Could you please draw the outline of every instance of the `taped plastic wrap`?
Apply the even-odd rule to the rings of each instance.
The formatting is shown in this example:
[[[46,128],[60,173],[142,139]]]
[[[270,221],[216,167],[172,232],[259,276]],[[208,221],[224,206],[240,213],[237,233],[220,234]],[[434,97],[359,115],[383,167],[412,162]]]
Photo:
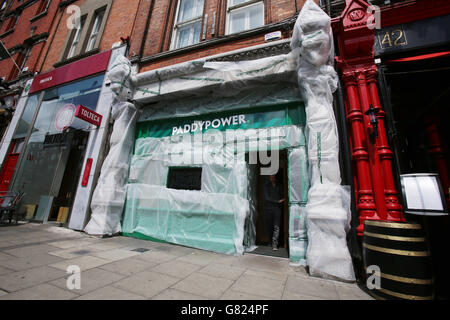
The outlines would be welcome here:
[[[308,236],[308,244],[306,259],[311,275],[334,278],[347,281],[354,281],[355,277],[351,259],[346,241],[346,234],[350,218],[350,208],[348,204],[349,192],[341,186],[340,170],[338,157],[339,147],[337,128],[332,105],[332,93],[337,87],[337,75],[333,68],[334,50],[330,18],[313,0],[307,0],[302,9],[295,24],[291,43],[292,53],[298,56],[298,80],[301,91],[306,101],[306,113],[307,119],[306,134],[308,142],[308,151],[311,186],[308,195],[308,202],[306,208],[306,216]]]
[[[119,55],[114,62],[114,66],[108,71],[107,76],[111,84],[111,89],[117,95],[112,106],[111,117],[114,122],[113,129],[110,140],[110,147],[109,152],[104,161],[101,170],[100,176],[92,197],[91,206],[92,213],[89,221],[84,230],[88,234],[101,236],[106,235],[112,235],[121,232],[121,219],[126,196],[125,191],[128,175],[129,165],[135,138],[135,127],[138,116],[136,107],[131,103],[125,101],[132,96],[132,90],[133,82],[130,62],[124,56]]]
[[[223,131],[208,131],[201,133],[156,138],[147,136],[136,140],[135,151],[131,161],[127,202],[125,211],[124,232],[135,237],[138,233],[152,238],[219,252],[242,254],[243,240],[247,252],[255,249],[257,212],[256,207],[257,187],[256,182],[258,173],[256,165],[247,163],[245,156],[248,152],[271,149],[272,146],[281,146],[285,148],[293,148],[293,157],[288,160],[295,162],[290,172],[295,183],[294,188],[298,194],[307,193],[308,183],[307,166],[301,162],[306,162],[304,128],[294,125],[280,127],[244,130],[240,129]],[[200,207],[201,201],[214,201],[223,201],[231,199],[240,199],[236,200],[245,212],[244,221],[236,215],[235,231],[230,224],[223,226],[221,237],[227,237],[228,246],[231,238],[236,245],[234,252],[221,241],[217,242],[217,226],[213,224],[215,231],[210,234],[204,221],[200,222],[201,218],[210,220],[217,216],[210,213],[206,207]],[[189,191],[166,189],[169,168],[179,166],[202,167],[201,191]],[[185,238],[180,239],[181,230],[165,232],[170,214],[179,215],[182,209],[184,223],[191,224],[186,220],[189,216],[197,219],[196,224],[202,225],[202,229],[209,237],[201,240],[198,235],[188,235],[184,229]],[[141,200],[148,197],[142,190],[153,190],[152,199],[144,209]],[[173,192],[169,202],[163,194],[168,190]],[[221,139],[211,139],[214,134],[222,135]],[[226,225],[230,218],[220,217]],[[194,164],[190,163],[196,156],[200,156]],[[176,161],[172,158],[176,154],[176,160],[186,160],[186,162]],[[240,143],[246,141],[254,141],[255,143]],[[148,189],[149,185],[158,189]],[[207,245],[208,238],[213,242]],[[270,130],[274,134],[267,134]],[[138,190],[133,186],[139,186]],[[233,210],[237,207],[229,207]],[[226,236],[222,233],[228,232]]]
[[[311,204],[306,205],[307,215],[307,226],[309,243],[308,245],[307,258],[310,274],[316,276],[333,279],[337,278],[347,281],[354,281],[354,272],[352,264],[348,262],[350,255],[347,246],[346,235],[349,230],[350,226],[349,222],[351,217],[350,210],[350,196],[349,191],[346,187],[335,184],[315,184],[310,190],[310,194]]]
[[[245,92],[234,92],[233,97],[224,97],[220,96],[220,91],[209,92],[206,96],[198,97],[189,97],[189,99],[183,99],[163,100],[151,105],[145,107],[138,121],[169,119],[176,117],[189,117],[235,110],[240,110],[285,104],[296,102],[302,102],[303,100],[299,91],[297,83],[279,81],[274,84],[266,84]]]
[[[258,198],[257,181],[258,171],[257,165],[251,163],[248,167],[248,191],[247,191],[249,203],[249,213],[246,218],[245,225],[244,240],[245,252],[251,252],[257,248],[256,243],[256,225],[258,217],[257,204]]]
[[[306,211],[304,207],[297,205],[291,205],[289,215],[289,243],[290,259],[291,265],[297,265],[306,266],[306,255],[308,243],[308,238],[306,220]]]
[[[239,62],[206,62],[203,60],[189,62],[153,71],[140,75],[136,79],[139,85],[136,89],[134,99],[142,101],[154,101],[163,99],[167,96],[174,97],[183,97],[195,95],[203,95],[210,94],[212,90],[216,95],[233,97],[242,91],[281,81],[289,82],[295,82],[296,61],[294,56],[287,54],[254,60],[250,60]]]
[[[168,189],[164,187],[139,184],[129,184],[127,190],[126,214],[123,223],[123,232],[128,234],[137,233],[160,240],[182,245],[229,254],[243,254],[244,225],[249,206],[247,200],[236,195],[209,193],[197,191]]]
[[[306,265],[306,253],[308,242],[306,223],[306,211],[304,207],[308,201],[309,180],[307,154],[305,146],[300,146],[289,150],[288,159],[289,200],[290,204],[289,215],[289,248],[291,265]]]

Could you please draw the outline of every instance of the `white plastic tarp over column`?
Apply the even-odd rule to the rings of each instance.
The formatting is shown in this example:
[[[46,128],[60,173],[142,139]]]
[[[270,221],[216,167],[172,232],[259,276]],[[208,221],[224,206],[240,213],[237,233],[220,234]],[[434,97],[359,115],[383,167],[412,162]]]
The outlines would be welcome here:
[[[131,155],[134,144],[135,132],[135,124],[137,117],[137,111],[134,105],[126,100],[132,97],[133,76],[132,75],[131,63],[124,56],[119,55],[114,62],[115,64],[107,74],[108,79],[111,83],[111,90],[115,93],[116,97],[113,103],[111,117],[114,121],[113,129],[110,140],[110,149],[103,163],[97,185],[94,191],[91,203],[91,217],[89,222],[84,229],[85,232],[92,235],[112,235],[121,232],[121,220],[126,194],[126,186]]]
[[[302,9],[296,22],[291,43],[292,53],[298,57],[298,82],[306,102],[306,114],[307,120],[306,133],[308,141],[308,153],[311,187],[309,191],[306,209],[306,220],[308,236],[308,245],[306,259],[311,275],[336,278],[353,282],[355,278],[351,257],[347,246],[346,235],[350,226],[350,199],[349,190],[345,187],[340,185],[341,181],[338,155],[339,151],[338,134],[332,104],[333,98],[332,94],[337,88],[337,75],[333,67],[334,51],[330,17],[312,0],[307,0]]]

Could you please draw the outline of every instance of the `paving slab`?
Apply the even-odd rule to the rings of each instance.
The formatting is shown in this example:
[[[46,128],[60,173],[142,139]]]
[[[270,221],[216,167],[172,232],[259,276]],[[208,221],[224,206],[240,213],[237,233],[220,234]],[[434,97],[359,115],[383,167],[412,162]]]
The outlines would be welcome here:
[[[268,279],[282,281],[280,282],[285,282],[287,279],[288,275],[284,273],[280,272],[266,271],[254,269],[247,269],[244,274],[247,275],[255,276]]]
[[[69,291],[78,295],[83,295],[116,282],[126,277],[125,275],[122,275],[112,272],[96,268],[94,268],[80,273],[80,289],[68,289],[67,282],[69,275],[67,275],[63,278],[50,282],[50,284]]]
[[[61,249],[67,249],[76,247],[83,248],[90,245],[90,244],[94,244],[98,241],[95,239],[79,239],[81,240],[76,239],[78,240],[73,240],[55,241],[50,243],[50,245]]]
[[[3,275],[15,272],[14,270],[0,266],[0,276]]]
[[[211,276],[199,273],[194,273],[182,280],[172,287],[172,288],[193,294],[201,296],[212,299],[219,299],[226,290],[233,284],[232,280],[216,277]]]
[[[151,298],[153,300],[207,300],[207,298],[192,294],[174,289],[169,288],[163,291],[157,295]]]
[[[65,272],[51,267],[45,266],[41,266],[33,269],[11,273],[6,275],[0,276],[0,289],[9,292],[17,291],[23,289],[64,277]]]
[[[59,288],[50,284],[41,284],[36,286],[5,295],[0,296],[0,300],[69,300],[79,296],[78,295]]]
[[[177,256],[165,252],[155,251],[149,251],[136,256],[134,257],[137,259],[147,261],[149,262],[158,264],[173,260],[177,258]]]
[[[373,298],[362,290],[356,285],[348,285],[337,283],[335,283],[335,287],[337,292],[340,299],[341,300],[374,300]]]
[[[78,266],[80,267],[81,271],[83,271],[91,269],[109,263],[110,261],[96,257],[90,256],[82,256],[82,257],[66,260],[53,264],[50,265],[50,266],[61,270],[66,271],[68,267],[73,265]]]
[[[333,281],[326,280],[313,278],[308,278],[292,276],[288,276],[286,284],[286,290],[297,294],[333,300],[338,300],[339,297],[334,284]]]
[[[175,260],[164,263],[160,264],[152,268],[151,267],[151,271],[157,272],[163,274],[178,278],[184,278],[188,276],[195,271],[201,268],[201,266],[197,264],[193,264],[185,262]]]
[[[14,256],[7,254],[3,252],[0,252],[0,262],[3,261],[7,261],[13,258],[14,258]]]
[[[43,244],[41,245],[32,245],[14,249],[7,250],[3,251],[5,253],[16,257],[23,258],[29,257],[35,255],[39,255],[45,253],[49,253],[49,252],[54,250],[54,247],[49,245]]]
[[[276,258],[251,254],[245,254],[239,258],[231,265],[238,267],[250,268],[265,271],[282,272],[286,272],[289,264],[289,260],[281,258]]]
[[[329,300],[331,299],[322,298],[320,297],[307,295],[285,290],[282,297],[282,300]],[[338,299],[334,299],[332,300],[336,300]]]
[[[123,279],[113,284],[114,287],[142,296],[146,298],[150,298],[158,294],[164,290],[168,288],[179,281],[181,279],[172,277],[158,273],[150,271],[144,271]]]
[[[50,264],[59,262],[63,260],[62,258],[53,256],[48,254],[41,254],[23,258],[12,258],[8,260],[0,261],[0,266],[17,271],[21,271],[30,269]]]
[[[116,261],[121,260],[135,256],[140,255],[141,253],[134,251],[122,249],[111,249],[113,250],[101,251],[97,252],[92,254],[92,255],[100,258],[103,259],[111,261]]]
[[[270,279],[266,277],[257,276],[253,275],[248,275],[244,274],[235,282],[231,288],[231,290],[235,291],[249,294],[253,295],[257,295],[273,299],[281,299],[283,293],[285,281]]]
[[[221,300],[271,300],[271,298],[256,295],[235,291],[230,289],[224,293],[220,299]]]
[[[189,254],[184,255],[176,259],[179,261],[187,262],[190,263],[204,266],[210,263],[215,259],[217,254],[208,252],[202,252],[193,252]]]
[[[128,276],[144,271],[153,267],[158,264],[147,261],[137,259],[133,258],[134,257],[106,264],[99,267],[101,269],[120,274]]]
[[[86,294],[82,295],[74,300],[145,300],[145,298],[143,297],[115,287],[111,286],[107,286],[102,288],[101,288]]]
[[[204,267],[197,272],[215,277],[218,277],[227,279],[231,280],[235,280],[241,276],[246,270],[247,269],[232,266],[219,264],[214,262]]]
[[[93,254],[101,251],[102,250],[90,248],[92,247],[82,246],[84,247],[74,247],[67,249],[52,251],[48,253],[48,254],[65,259],[74,259],[82,256],[89,255],[93,255]]]

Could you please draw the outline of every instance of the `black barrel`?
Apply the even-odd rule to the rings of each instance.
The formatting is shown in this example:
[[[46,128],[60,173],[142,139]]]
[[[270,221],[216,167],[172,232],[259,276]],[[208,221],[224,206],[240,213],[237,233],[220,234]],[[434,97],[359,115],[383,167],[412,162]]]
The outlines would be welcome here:
[[[365,268],[372,266],[378,266],[380,270],[380,289],[369,289],[369,293],[376,299],[424,300],[432,300],[434,296],[434,282],[430,255],[424,232],[420,224],[391,222],[385,221],[366,220],[363,237],[363,256]],[[373,271],[368,273],[369,278],[372,275]]]

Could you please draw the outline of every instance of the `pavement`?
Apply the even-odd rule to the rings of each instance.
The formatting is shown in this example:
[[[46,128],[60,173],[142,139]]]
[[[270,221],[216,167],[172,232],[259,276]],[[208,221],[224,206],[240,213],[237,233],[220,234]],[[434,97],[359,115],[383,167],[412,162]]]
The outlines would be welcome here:
[[[0,300],[58,299],[67,300],[75,299],[94,300],[140,300],[144,299],[175,300],[266,300],[373,300],[355,284],[322,279],[309,276],[304,268],[290,266],[288,259],[249,254],[233,256],[170,244],[160,243],[120,236],[107,238],[99,238],[65,228],[47,224],[26,223],[15,226],[0,226]],[[80,288],[70,289],[67,284],[75,284],[73,274],[67,272],[69,266],[78,266],[80,270]]]

